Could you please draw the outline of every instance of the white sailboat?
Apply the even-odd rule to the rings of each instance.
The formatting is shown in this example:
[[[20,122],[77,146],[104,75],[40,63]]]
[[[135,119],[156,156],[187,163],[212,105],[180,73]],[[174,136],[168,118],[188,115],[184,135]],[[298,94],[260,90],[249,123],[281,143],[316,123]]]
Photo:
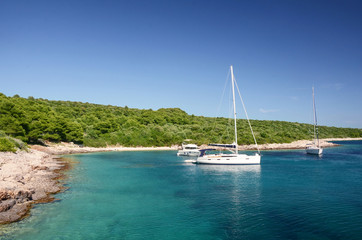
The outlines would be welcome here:
[[[238,153],[237,134],[236,115],[235,92],[235,86],[236,86],[244,108],[246,115],[256,146],[258,147],[248,116],[237,85],[234,76],[233,71],[233,67],[230,65],[232,87],[233,99],[234,124],[235,138],[235,142],[231,144],[208,144],[211,146],[216,146],[221,147],[228,148],[231,153],[229,154],[224,153],[212,154],[205,154],[208,149],[200,150],[201,154],[194,163],[201,164],[227,165],[241,165],[260,164],[261,156],[258,148],[258,152],[253,155],[241,154]]]
[[[314,87],[312,87],[313,101],[314,122],[314,137],[312,145],[307,147],[306,149],[306,153],[316,155],[321,155],[323,151],[323,150],[320,146],[319,138],[318,133],[318,129],[316,112],[315,99],[314,91]]]

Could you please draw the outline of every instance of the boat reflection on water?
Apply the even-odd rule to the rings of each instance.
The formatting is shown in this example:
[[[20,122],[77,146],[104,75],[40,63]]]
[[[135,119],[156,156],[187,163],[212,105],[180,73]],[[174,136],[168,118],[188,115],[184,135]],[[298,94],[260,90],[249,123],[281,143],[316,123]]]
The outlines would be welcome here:
[[[240,239],[243,230],[237,230],[240,229],[245,229],[245,222],[253,216],[255,209],[260,209],[261,203],[261,194],[262,190],[261,185],[261,165],[208,165],[198,164],[196,169],[202,172],[204,182],[207,182],[208,186],[212,186],[211,191],[207,193],[208,201],[213,201],[209,204],[212,205],[220,206],[219,202],[222,201],[224,202],[222,215],[228,225],[228,229],[232,229],[232,231],[228,232],[232,236],[237,236],[232,239]]]

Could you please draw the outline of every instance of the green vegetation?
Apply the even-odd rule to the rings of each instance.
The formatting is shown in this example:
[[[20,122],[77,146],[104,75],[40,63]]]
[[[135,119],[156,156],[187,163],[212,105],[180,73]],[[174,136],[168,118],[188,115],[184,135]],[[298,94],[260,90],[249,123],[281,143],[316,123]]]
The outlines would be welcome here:
[[[226,118],[208,118],[200,116],[189,115],[180,109],[176,108],[160,109],[156,111],[133,109],[127,107],[120,107],[68,101],[52,101],[44,99],[22,98],[17,95],[13,97],[8,97],[0,93],[0,129],[9,136],[14,137],[28,143],[40,143],[45,140],[55,142],[63,141],[98,147],[109,145],[136,146],[164,146],[181,143],[185,139],[194,139],[196,144],[202,144],[214,142],[231,143],[233,138],[231,120]],[[302,139],[311,139],[313,127],[309,124],[294,123],[279,121],[268,121],[250,120],[259,143],[275,143],[290,142]],[[327,127],[319,127],[321,138],[334,137],[362,137],[362,129]],[[238,120],[239,144],[249,144],[254,142],[246,120]],[[1,145],[11,148],[7,140],[1,137]]]
[[[0,137],[0,152],[16,152],[16,148],[14,143],[9,140],[9,139],[4,137]]]
[[[26,144],[21,141],[20,139],[13,138],[8,136],[2,131],[0,131],[0,152],[15,152],[19,149],[23,150],[27,150],[27,148]]]

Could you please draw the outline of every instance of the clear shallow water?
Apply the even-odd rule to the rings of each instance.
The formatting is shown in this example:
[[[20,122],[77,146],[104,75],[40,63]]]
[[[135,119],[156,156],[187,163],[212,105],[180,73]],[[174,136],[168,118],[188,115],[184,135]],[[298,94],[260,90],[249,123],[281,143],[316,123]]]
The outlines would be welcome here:
[[[119,152],[76,155],[72,156],[78,162],[73,169],[68,172],[67,186],[71,188],[65,192],[55,196],[61,200],[53,203],[36,205],[31,212],[31,217],[9,226],[0,226],[1,239],[362,239],[362,141],[343,142],[342,147],[326,149],[322,157],[306,155],[302,150],[263,152],[262,162],[261,166],[210,166],[187,164],[183,162],[185,158],[177,157],[175,152],[170,151],[158,152]]]

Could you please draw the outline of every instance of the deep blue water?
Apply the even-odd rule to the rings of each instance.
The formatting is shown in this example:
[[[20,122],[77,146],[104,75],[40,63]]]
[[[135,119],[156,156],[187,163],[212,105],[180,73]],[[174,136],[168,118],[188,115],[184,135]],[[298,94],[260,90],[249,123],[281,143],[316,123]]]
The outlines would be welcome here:
[[[175,151],[97,153],[70,156],[77,162],[72,170],[67,172],[68,177],[65,181],[69,189],[63,193],[55,195],[61,200],[52,203],[35,205],[29,218],[17,223],[0,227],[1,239],[171,239],[362,239],[362,141],[343,142],[341,147],[324,149],[323,157],[306,155],[303,150],[274,151],[263,151],[261,166],[212,166],[196,165],[184,163],[185,158],[177,157]]]

